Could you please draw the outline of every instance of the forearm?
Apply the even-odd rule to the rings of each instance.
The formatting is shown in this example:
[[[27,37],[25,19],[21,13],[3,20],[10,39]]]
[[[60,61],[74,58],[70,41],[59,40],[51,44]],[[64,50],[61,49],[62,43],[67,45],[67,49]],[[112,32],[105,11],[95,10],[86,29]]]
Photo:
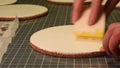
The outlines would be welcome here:
[[[105,13],[106,11],[106,15],[108,18],[109,15],[115,7],[120,0],[108,0],[104,7]]]

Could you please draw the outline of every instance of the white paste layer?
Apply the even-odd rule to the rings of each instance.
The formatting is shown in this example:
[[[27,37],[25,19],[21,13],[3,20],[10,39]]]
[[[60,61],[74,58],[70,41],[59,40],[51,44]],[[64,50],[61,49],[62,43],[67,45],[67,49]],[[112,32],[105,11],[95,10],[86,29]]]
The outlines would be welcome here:
[[[30,39],[30,42],[33,44],[37,47],[45,50],[51,52],[55,52],[65,54],[75,54],[88,53],[95,52],[99,52],[102,45],[102,40],[96,40],[86,39],[76,40],[74,35],[72,31],[73,31],[73,25],[68,25],[64,26],[61,26],[53,27],[41,30],[33,34]]]
[[[17,2],[17,0],[0,0],[0,5],[5,5],[12,4]]]
[[[16,5],[10,5],[0,6],[0,17],[3,18],[1,17],[7,18],[16,17],[17,15],[18,19],[20,17],[24,17],[22,18],[27,17],[29,17],[42,14],[48,11],[48,9],[46,7],[37,5],[23,4],[18,4]]]

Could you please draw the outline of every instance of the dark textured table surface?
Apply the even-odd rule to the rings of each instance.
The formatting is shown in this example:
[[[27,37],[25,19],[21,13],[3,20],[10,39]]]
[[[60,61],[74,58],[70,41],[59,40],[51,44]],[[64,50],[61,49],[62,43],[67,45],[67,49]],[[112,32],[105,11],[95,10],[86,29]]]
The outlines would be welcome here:
[[[106,56],[90,58],[62,58],[50,56],[43,54],[37,52],[32,49],[29,43],[30,36],[35,32],[42,29],[50,27],[62,25],[66,25],[71,24],[70,19],[72,6],[68,5],[59,5],[48,3],[47,0],[18,0],[17,4],[34,4],[46,6],[49,10],[49,13],[45,16],[44,16],[30,20],[20,21],[20,25],[16,33],[16,35],[13,39],[11,44],[9,46],[7,51],[4,55],[2,59],[2,63],[0,64],[0,68],[120,68],[120,60],[116,60],[115,58]],[[115,22],[120,22],[120,11],[118,10],[114,10],[110,16],[107,22],[106,27],[108,27],[110,23]],[[34,10],[35,9],[31,10],[34,11]]]

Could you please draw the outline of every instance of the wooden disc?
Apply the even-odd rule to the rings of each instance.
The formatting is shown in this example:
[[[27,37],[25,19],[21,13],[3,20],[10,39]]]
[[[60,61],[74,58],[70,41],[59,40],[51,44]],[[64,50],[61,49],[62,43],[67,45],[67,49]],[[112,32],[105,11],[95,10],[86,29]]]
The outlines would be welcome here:
[[[18,1],[16,0],[0,0],[0,7],[2,5],[6,5],[16,3]]]
[[[98,56],[105,55],[104,51],[101,51],[100,49],[102,46],[102,40],[98,40],[86,39],[81,39],[77,40],[74,35],[72,31],[73,31],[73,25],[67,25],[65,26],[59,26],[47,28],[39,31],[33,34],[30,39],[30,43],[33,49],[39,52],[50,55],[60,57],[78,58],[83,57],[93,57]]]
[[[47,13],[48,11],[48,9],[46,7],[37,5],[23,4],[18,4],[16,5],[10,5],[0,6],[0,20],[12,20],[16,18],[16,15],[20,20],[24,20],[38,17],[43,15]]]
[[[73,1],[75,0],[48,0],[48,2],[56,4],[60,4],[69,5],[73,4]],[[85,2],[91,2],[91,0],[85,0]]]

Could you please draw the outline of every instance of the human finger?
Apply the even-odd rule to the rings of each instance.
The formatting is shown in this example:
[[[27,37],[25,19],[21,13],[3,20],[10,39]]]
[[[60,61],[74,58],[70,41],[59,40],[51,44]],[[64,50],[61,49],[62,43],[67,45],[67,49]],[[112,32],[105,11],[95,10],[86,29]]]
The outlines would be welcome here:
[[[73,7],[72,14],[71,18],[72,16],[72,23],[74,24],[80,17],[82,13],[83,9],[84,0],[74,0]]]
[[[107,32],[105,34],[103,41],[103,45],[105,52],[109,55],[111,55],[111,53],[109,49],[109,42],[111,37],[113,33],[114,27],[115,29],[116,24],[111,24],[108,28]]]
[[[117,57],[118,56],[120,56],[120,50],[119,46],[120,42],[120,27],[116,27],[114,30],[114,31],[112,35],[109,43],[109,47],[110,51],[112,54],[113,55]]]
[[[90,15],[89,19],[88,24],[91,25],[95,24],[99,17],[101,12],[102,7],[101,2],[102,4],[102,0],[92,0],[91,9],[92,9]]]

